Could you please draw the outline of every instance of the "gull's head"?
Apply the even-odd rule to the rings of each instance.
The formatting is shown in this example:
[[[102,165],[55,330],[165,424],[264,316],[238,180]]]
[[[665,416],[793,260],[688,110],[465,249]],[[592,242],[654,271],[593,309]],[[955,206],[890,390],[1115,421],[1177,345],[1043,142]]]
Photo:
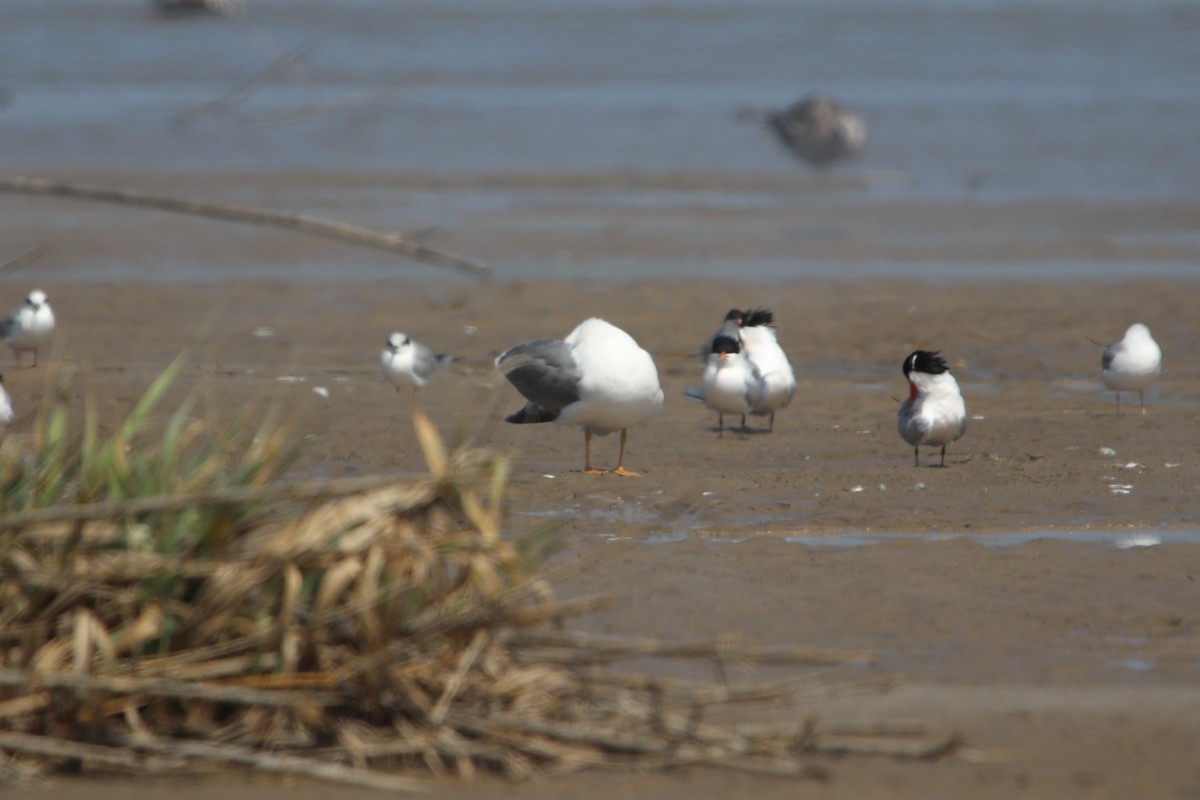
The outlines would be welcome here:
[[[732,309],[725,315],[725,322],[735,322],[739,327],[742,323],[746,313],[738,309]]]
[[[411,344],[411,339],[405,334],[401,332],[393,332],[389,337],[385,345],[386,348],[389,352],[396,353],[402,348]]]
[[[1135,323],[1128,328],[1125,334],[1125,339],[1131,339],[1152,340],[1152,336],[1149,328],[1145,325],[1141,323]]]
[[[29,293],[26,300],[26,304],[36,309],[47,303],[48,299],[44,291],[36,289]]]
[[[739,342],[735,337],[723,335],[718,335],[713,340],[712,349],[712,353],[717,356],[722,361],[727,360],[730,356],[738,354],[741,348]]]

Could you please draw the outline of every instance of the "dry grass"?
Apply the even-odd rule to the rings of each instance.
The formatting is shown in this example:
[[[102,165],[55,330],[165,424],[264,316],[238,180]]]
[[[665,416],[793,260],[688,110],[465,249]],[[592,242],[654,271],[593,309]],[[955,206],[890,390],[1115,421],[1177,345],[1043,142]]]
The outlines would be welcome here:
[[[829,651],[746,651],[717,643],[590,639],[563,632],[562,620],[597,602],[557,603],[520,543],[501,535],[508,463],[485,450],[448,449],[423,413],[413,416],[429,475],[402,482],[378,478],[284,485],[277,480],[293,452],[282,429],[270,424],[251,429],[244,420],[217,432],[193,422],[187,403],[156,430],[150,413],[175,373],[169,370],[110,439],[102,439],[90,421],[74,440],[54,403],[38,423],[27,454],[6,443],[0,473],[5,511],[0,523],[0,783],[64,768],[152,773],[233,764],[395,790],[421,789],[416,773],[474,775],[480,771],[518,777],[588,768],[706,764],[785,775],[821,777],[820,753],[857,751],[926,758],[952,749],[954,740],[904,728],[822,734],[811,718],[783,726],[722,725],[710,721],[714,706],[785,701],[790,688],[701,686],[614,672],[607,663],[628,656],[816,662],[862,659],[866,654]]]

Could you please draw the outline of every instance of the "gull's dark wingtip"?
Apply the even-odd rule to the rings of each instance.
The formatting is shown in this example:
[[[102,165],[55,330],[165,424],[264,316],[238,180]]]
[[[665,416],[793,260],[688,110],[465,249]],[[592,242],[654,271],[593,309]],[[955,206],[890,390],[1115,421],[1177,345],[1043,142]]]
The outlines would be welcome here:
[[[505,418],[505,422],[516,424],[529,424],[551,422],[555,421],[558,416],[558,412],[549,411],[533,403],[529,403],[514,413]]]

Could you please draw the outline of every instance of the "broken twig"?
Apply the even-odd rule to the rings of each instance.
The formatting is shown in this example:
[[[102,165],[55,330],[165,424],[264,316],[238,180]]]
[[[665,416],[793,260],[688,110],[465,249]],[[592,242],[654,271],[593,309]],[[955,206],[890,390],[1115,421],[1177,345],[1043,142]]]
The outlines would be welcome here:
[[[399,253],[415,260],[451,268],[478,277],[488,276],[492,270],[481,262],[427,246],[416,236],[394,232],[381,232],[361,226],[308,216],[248,207],[151,194],[136,190],[24,177],[0,178],[0,193],[54,196],[138,206],[158,210],[206,217],[245,224],[273,226],[389,251]]]

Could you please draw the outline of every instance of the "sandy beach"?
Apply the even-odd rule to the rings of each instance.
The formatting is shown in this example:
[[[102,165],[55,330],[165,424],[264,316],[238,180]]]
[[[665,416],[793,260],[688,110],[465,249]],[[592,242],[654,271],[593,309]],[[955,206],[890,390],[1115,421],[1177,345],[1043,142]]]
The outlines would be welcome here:
[[[511,460],[505,535],[558,531],[542,572],[562,599],[606,594],[612,603],[570,622],[581,633],[865,650],[870,661],[834,667],[725,668],[729,682],[792,681],[794,702],[758,711],[768,721],[904,725],[959,738],[956,751],[937,760],[823,757],[824,783],[698,769],[629,774],[592,773],[525,783],[435,781],[433,795],[464,800],[602,798],[1131,798],[1200,796],[1200,514],[1200,361],[1200,193],[1200,110],[1190,78],[1200,70],[1200,13],[1182,3],[835,2],[562,2],[550,5],[438,2],[252,0],[234,17],[161,18],[144,1],[16,3],[0,26],[0,177],[30,176],[300,214],[403,233],[492,267],[487,281],[325,238],[114,205],[0,192],[0,262],[44,243],[42,258],[0,276],[0,315],[42,287],[59,317],[58,341],[39,369],[16,369],[0,347],[0,366],[18,416],[9,436],[26,436],[53,385],[116,421],[180,352],[188,361],[166,404],[198,391],[197,411],[219,418],[273,408],[310,439],[298,477],[422,473],[408,405],[379,375],[378,354],[396,329],[455,357],[421,395],[421,403],[449,440],[495,449]],[[592,314],[625,328],[655,357],[667,403],[661,416],[630,431],[625,464],[642,478],[584,475],[580,430],[503,423],[523,402],[492,366],[496,354],[523,340],[563,336]],[[684,395],[702,376],[695,353],[731,307],[770,307],[799,384],[771,433],[716,433],[716,415]],[[42,786],[3,787],[3,798],[300,800],[378,795],[232,770],[192,779],[57,776]],[[904,358],[915,348],[941,351],[962,387],[970,420],[940,469],[926,452],[919,468],[895,429]],[[861,160],[816,172],[793,160],[763,126],[764,112],[826,92],[868,119],[868,146]],[[1150,326],[1164,353],[1163,376],[1147,391],[1144,416],[1128,394],[1120,415],[1100,379],[1101,348],[1138,320]],[[712,665],[638,660],[620,667],[716,681]],[[616,465],[617,436],[594,440],[595,464]]]
[[[72,393],[97,397],[104,413],[118,414],[185,346],[194,348],[181,388],[199,384],[216,415],[230,415],[249,403],[278,404],[317,438],[297,470],[309,476],[421,470],[406,404],[377,374],[377,354],[387,333],[399,327],[456,357],[421,398],[443,430],[511,457],[509,530],[517,536],[560,521],[559,547],[545,568],[562,597],[609,594],[615,604],[576,621],[577,630],[672,639],[731,637],[748,644],[867,648],[872,663],[785,675],[738,670],[733,679],[804,678],[798,704],[772,713],[837,719],[914,720],[962,735],[962,753],[933,763],[858,758],[829,764],[832,780],[823,786],[725,774],[585,775],[545,784],[442,786],[445,796],[670,796],[701,785],[707,796],[1013,796],[1186,796],[1200,788],[1193,745],[1200,733],[1194,688],[1200,649],[1195,613],[1200,557],[1195,525],[1197,368],[1187,358],[1199,321],[1189,301],[1200,284],[1186,280],[1040,282],[864,280],[765,283],[717,281],[387,282],[367,283],[231,282],[192,284],[54,282],[43,281],[62,323],[53,363],[72,377]],[[631,431],[626,465],[643,473],[640,479],[582,475],[582,436],[576,428],[505,425],[500,418],[522,402],[490,366],[499,350],[524,339],[564,335],[586,314],[602,315],[625,328],[655,356],[668,402],[662,416]],[[730,306],[770,305],[800,382],[794,403],[778,415],[775,433],[715,433],[715,415],[682,395],[700,376],[694,352]],[[942,350],[962,385],[971,418],[965,438],[948,448],[947,467],[915,466],[895,427],[897,400],[906,390],[899,364],[914,346]],[[1148,391],[1146,415],[1127,399],[1121,416],[1099,381],[1099,349],[1087,338],[1114,339],[1134,317],[1149,321],[1165,352],[1165,376]],[[32,421],[50,368],[5,372],[22,433]],[[171,792],[261,793],[265,786],[226,776]],[[150,793],[161,786],[68,782],[56,791]],[[613,436],[594,442],[597,464],[612,465],[618,443]],[[864,536],[901,533],[907,537],[856,547]],[[705,678],[706,667],[678,667]]]

